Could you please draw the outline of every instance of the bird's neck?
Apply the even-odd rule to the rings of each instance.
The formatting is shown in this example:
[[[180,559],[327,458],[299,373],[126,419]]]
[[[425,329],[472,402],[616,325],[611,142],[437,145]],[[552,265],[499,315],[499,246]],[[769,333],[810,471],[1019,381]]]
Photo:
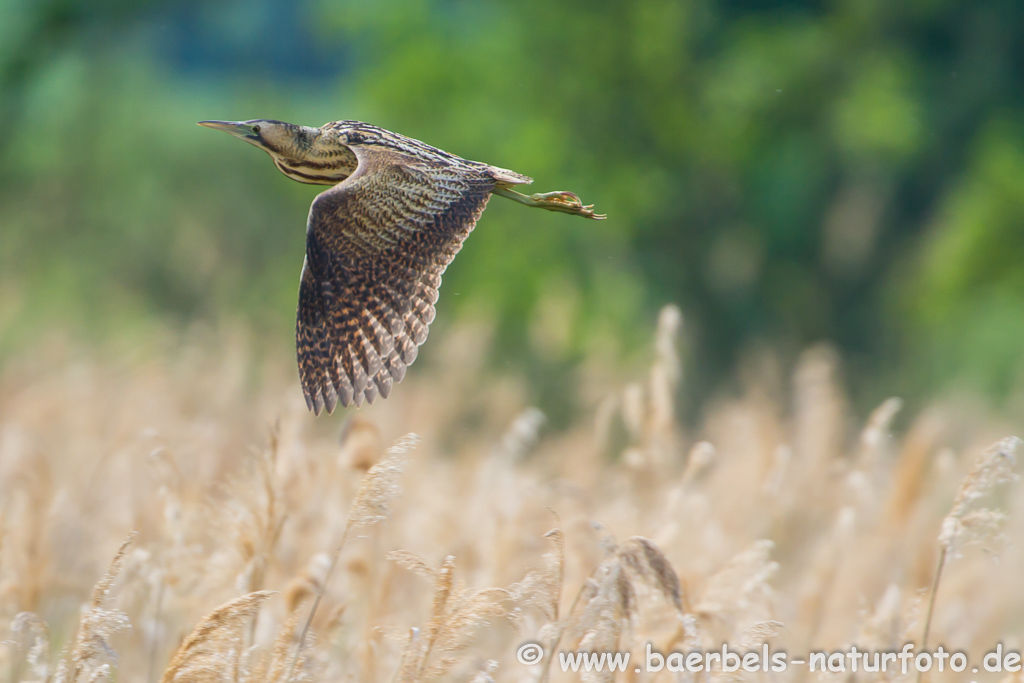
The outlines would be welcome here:
[[[293,180],[313,185],[335,185],[351,175],[355,167],[335,162],[328,164],[312,164],[308,162],[299,162],[274,159],[273,164],[283,173]]]
[[[345,147],[330,150],[326,153],[312,153],[293,156],[289,155],[271,154],[278,169],[288,177],[301,183],[324,185],[334,185],[344,180],[354,172],[358,164],[357,160],[353,152]]]

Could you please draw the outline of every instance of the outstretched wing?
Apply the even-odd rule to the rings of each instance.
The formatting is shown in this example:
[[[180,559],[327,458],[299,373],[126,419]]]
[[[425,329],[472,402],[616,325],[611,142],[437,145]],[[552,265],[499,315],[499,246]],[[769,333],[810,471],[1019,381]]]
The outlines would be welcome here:
[[[299,373],[307,404],[317,415],[325,406],[330,413],[339,401],[344,406],[374,401],[378,393],[387,398],[394,383],[401,381],[425,339],[434,315],[442,273],[463,245],[485,207],[495,184],[486,174],[416,160],[383,150],[356,148],[360,166],[351,177],[315,198],[308,217],[306,255],[300,286],[296,332]]]

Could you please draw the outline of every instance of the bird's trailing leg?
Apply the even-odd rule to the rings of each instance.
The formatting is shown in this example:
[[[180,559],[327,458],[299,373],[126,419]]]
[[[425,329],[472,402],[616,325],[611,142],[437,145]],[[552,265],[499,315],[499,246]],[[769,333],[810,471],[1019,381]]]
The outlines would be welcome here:
[[[527,206],[571,214],[593,219],[606,219],[606,214],[597,214],[593,212],[593,205],[584,205],[578,196],[572,192],[562,191],[525,195],[509,188],[500,186],[494,190],[495,194],[511,199]]]

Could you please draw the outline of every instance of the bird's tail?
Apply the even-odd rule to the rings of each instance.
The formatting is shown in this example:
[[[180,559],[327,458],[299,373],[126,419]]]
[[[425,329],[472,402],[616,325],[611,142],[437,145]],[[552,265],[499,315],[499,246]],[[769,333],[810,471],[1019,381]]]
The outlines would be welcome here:
[[[530,184],[533,182],[532,178],[510,170],[488,165],[488,170],[491,176],[497,181],[502,184],[510,185],[519,185]]]

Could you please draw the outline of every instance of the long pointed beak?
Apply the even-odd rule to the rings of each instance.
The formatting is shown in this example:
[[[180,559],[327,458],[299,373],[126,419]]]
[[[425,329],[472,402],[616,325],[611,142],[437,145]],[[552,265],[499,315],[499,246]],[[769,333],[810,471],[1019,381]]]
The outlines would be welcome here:
[[[252,124],[242,122],[220,121],[213,120],[198,122],[198,125],[217,130],[223,131],[240,138],[254,138],[256,135]]]

